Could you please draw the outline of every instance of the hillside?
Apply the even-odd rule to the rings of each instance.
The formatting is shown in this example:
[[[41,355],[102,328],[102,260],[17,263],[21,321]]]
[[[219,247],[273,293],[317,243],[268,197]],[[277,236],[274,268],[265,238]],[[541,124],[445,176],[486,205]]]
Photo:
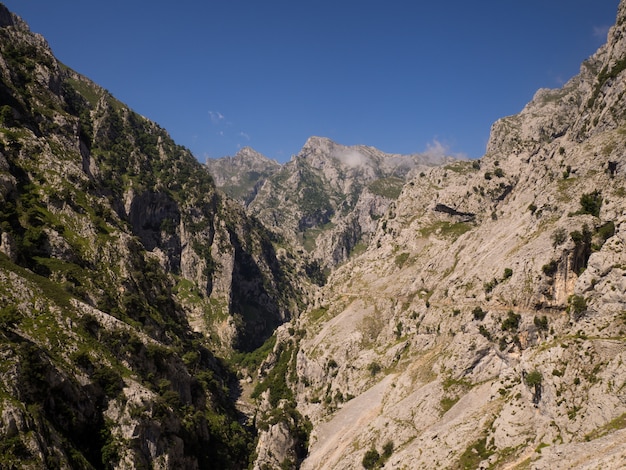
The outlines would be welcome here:
[[[580,73],[559,90],[540,90],[521,113],[495,122],[485,157],[476,162],[456,162],[430,169],[410,181],[379,223],[366,252],[338,268],[330,277],[316,305],[294,323],[308,334],[298,345],[296,387],[300,412],[310,417],[314,425],[309,455],[302,469],[376,468],[383,463],[392,468],[620,468],[626,460],[625,434],[626,284],[625,222],[626,121],[625,117],[626,3],[622,2],[607,44],[581,66]]]
[[[103,89],[57,61],[42,36],[31,33],[25,23],[0,6],[0,307],[2,370],[0,382],[0,466],[8,468],[96,468],[207,468],[208,462],[227,468],[246,468],[253,449],[256,430],[234,406],[240,392],[234,365],[226,362],[234,353],[254,350],[273,334],[274,329],[297,313],[307,287],[279,238],[246,215],[241,207],[217,192],[213,181],[189,151],[175,144],[162,128],[126,107]]]

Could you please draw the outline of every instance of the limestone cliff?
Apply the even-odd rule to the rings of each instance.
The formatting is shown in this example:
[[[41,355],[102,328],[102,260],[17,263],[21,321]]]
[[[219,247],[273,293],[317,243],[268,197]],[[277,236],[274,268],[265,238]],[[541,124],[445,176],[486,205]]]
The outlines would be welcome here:
[[[0,5],[0,338],[2,360],[0,387],[0,467],[12,468],[94,468],[246,468],[257,431],[233,405],[240,392],[234,368],[223,361],[235,351],[251,351],[263,343],[279,325],[294,316],[302,299],[302,289],[295,284],[295,267],[279,239],[245,214],[242,207],[217,192],[212,178],[187,150],[175,144],[162,128],[123,105],[103,89],[58,62],[41,36],[31,33],[26,24]]]
[[[624,443],[626,404],[624,397],[625,372],[626,238],[626,121],[624,111],[626,2],[622,2],[606,45],[582,65],[580,74],[558,90],[540,90],[520,114],[502,119],[493,126],[486,156],[475,162],[456,162],[426,170],[408,183],[378,223],[367,251],[334,271],[316,303],[293,326],[307,332],[297,351],[295,388],[299,410],[313,421],[310,453],[301,468],[375,468],[383,464],[395,468],[621,468],[626,458]]]

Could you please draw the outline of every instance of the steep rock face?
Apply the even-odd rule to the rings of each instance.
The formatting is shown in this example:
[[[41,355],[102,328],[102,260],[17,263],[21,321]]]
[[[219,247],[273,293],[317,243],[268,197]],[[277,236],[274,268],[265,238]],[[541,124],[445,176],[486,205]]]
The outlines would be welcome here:
[[[256,430],[233,406],[239,391],[234,371],[217,357],[256,348],[297,311],[302,292],[294,281],[295,272],[286,247],[276,248],[280,240],[246,215],[242,207],[217,192],[210,176],[186,149],[176,145],[162,128],[135,113],[92,82],[57,62],[43,38],[30,32],[26,24],[0,5],[0,251],[0,340],[2,352],[0,390],[0,458],[3,466],[21,465],[38,468],[206,468],[215,465],[225,468],[247,468]]]
[[[623,394],[625,354],[626,256],[625,170],[626,126],[622,88],[626,75],[619,64],[626,63],[623,46],[626,5],[623,1],[607,42],[561,90],[541,90],[519,115],[502,119],[494,125],[487,153],[480,161],[449,163],[414,176],[378,223],[367,250],[333,272],[314,305],[293,326],[307,332],[298,349],[293,386],[297,396],[298,410],[314,423],[309,454],[301,468],[360,468],[366,457],[396,468],[526,468],[570,468],[574,466],[618,468],[625,459],[622,431],[626,409]]]

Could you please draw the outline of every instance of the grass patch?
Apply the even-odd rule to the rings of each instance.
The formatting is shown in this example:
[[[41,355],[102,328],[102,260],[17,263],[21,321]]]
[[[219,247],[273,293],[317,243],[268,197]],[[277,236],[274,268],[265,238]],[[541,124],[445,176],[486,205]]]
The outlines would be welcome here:
[[[494,450],[487,446],[487,436],[481,438],[466,448],[466,450],[461,454],[458,467],[463,469],[472,470],[476,469],[482,461],[494,454]]]
[[[603,426],[593,431],[585,436],[585,440],[590,441],[604,436],[616,431],[626,428],[626,412]]]
[[[419,230],[421,236],[426,238],[433,235],[444,238],[455,240],[472,228],[469,223],[463,222],[452,223],[447,221],[440,221],[442,222],[437,222],[429,226],[423,228]]]
[[[325,316],[328,311],[328,307],[323,306],[316,309],[310,310],[309,315],[310,319],[314,322],[316,322],[320,320]]]
[[[459,397],[444,397],[440,400],[440,404],[441,410],[443,415],[449,411],[459,400]]]
[[[373,194],[381,196],[390,199],[394,200],[398,198],[401,192],[404,185],[404,181],[400,178],[396,177],[385,177],[377,180],[369,184],[368,188]]]

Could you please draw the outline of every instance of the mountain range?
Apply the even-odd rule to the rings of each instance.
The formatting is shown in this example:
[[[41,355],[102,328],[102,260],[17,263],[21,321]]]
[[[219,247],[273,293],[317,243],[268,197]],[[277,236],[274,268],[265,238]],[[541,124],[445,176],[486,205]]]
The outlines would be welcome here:
[[[166,131],[56,59],[42,37],[0,3],[0,468],[197,469],[507,468],[512,469],[623,468],[626,457],[626,188],[626,1],[621,2],[606,44],[581,65],[580,73],[558,90],[541,89],[521,112],[493,124],[486,154],[478,160],[388,154],[364,145],[347,146],[314,136],[284,165],[245,147],[237,155],[200,164],[187,149],[175,144]]]

